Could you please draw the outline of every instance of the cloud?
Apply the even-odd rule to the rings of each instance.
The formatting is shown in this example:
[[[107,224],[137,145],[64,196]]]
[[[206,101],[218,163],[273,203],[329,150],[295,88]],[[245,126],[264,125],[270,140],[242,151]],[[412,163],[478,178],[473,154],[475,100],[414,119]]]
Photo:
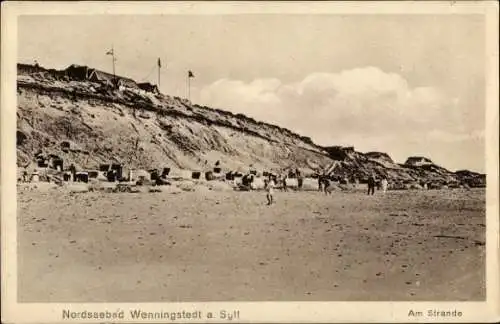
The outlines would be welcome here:
[[[452,142],[458,142],[470,140],[480,140],[478,141],[484,140],[485,136],[484,130],[477,130],[470,133],[452,133],[446,132],[439,130],[431,130],[426,136],[427,139],[432,141],[447,142],[451,143]]]
[[[450,98],[439,89],[429,86],[411,87],[401,75],[394,73],[387,73],[376,67],[363,67],[344,71],[337,73],[312,73],[299,82],[283,83],[277,79],[258,79],[251,82],[245,82],[237,80],[222,79],[201,89],[199,99],[202,104],[245,114],[259,120],[275,123],[312,138],[317,142],[324,145],[350,144],[359,147],[372,147],[380,143],[379,150],[386,149],[390,151],[390,147],[383,147],[398,141],[400,148],[405,143],[426,141],[445,142],[466,140],[471,137],[484,136],[479,133],[482,125],[474,125],[465,118],[466,107],[461,106],[459,96]]]

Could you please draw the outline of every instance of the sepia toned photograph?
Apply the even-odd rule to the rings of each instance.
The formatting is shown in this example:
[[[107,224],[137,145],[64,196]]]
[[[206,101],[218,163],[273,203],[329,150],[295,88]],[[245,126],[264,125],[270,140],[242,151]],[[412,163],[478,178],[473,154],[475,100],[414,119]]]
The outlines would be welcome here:
[[[2,162],[2,205],[15,204],[10,233],[16,258],[9,261],[15,281],[8,283],[16,292],[14,304],[64,304],[260,302],[435,302],[435,306],[402,311],[411,320],[462,320],[462,309],[437,306],[439,302],[489,302],[492,296],[498,299],[498,287],[486,283],[499,277],[487,275],[487,233],[492,225],[491,248],[498,249],[498,223],[488,224],[487,212],[498,210],[498,197],[488,201],[488,190],[497,190],[498,168],[488,163],[489,138],[496,138],[487,130],[498,123],[498,111],[492,113],[496,120],[488,119],[488,43],[486,14],[461,11],[455,14],[394,14],[291,11],[286,13],[270,10],[202,13],[178,2],[176,13],[86,12],[31,14],[18,10],[12,66],[1,73],[13,72],[10,85],[15,93],[12,104],[2,106],[2,120],[10,112],[11,141],[2,136],[2,148],[15,140],[15,155],[8,166]],[[202,308],[171,313],[125,309],[124,320],[117,312],[103,318],[89,310],[58,309],[55,320],[202,321],[244,321],[238,306],[218,308],[211,318]],[[8,188],[5,173],[16,183]],[[7,187],[12,198],[5,201]]]

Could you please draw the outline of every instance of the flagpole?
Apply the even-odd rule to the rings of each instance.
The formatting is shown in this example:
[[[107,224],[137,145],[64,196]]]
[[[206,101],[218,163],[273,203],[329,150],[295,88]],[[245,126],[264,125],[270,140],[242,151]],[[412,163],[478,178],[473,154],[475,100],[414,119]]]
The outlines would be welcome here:
[[[188,99],[190,102],[190,77],[188,73]]]
[[[110,51],[106,52],[106,55],[111,55],[112,59],[112,63],[113,77],[113,81],[112,79],[113,86],[116,86],[116,79],[115,64],[116,58],[115,60],[114,46],[112,43],[112,47]]]
[[[113,81],[114,85],[116,85],[116,81],[115,64],[115,57],[114,50],[114,46],[112,43],[112,48],[111,52],[112,60],[113,76]]]
[[[158,67],[158,91],[160,87],[160,73],[161,65],[160,58],[158,58],[158,65],[157,63]]]
[[[115,57],[114,52],[114,48],[112,45],[112,55],[113,71],[113,76],[116,77],[115,68]]]

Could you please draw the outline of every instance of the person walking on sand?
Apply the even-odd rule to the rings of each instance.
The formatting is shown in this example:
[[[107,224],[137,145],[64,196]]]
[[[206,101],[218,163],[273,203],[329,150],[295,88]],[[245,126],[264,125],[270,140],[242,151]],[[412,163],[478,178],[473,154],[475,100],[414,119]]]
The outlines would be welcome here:
[[[323,183],[324,191],[325,195],[331,194],[330,183],[330,181],[327,176],[324,176],[323,179]]]
[[[274,203],[274,197],[273,199],[274,189],[273,191],[274,185],[273,180],[267,180],[266,178],[265,182],[266,196],[268,202],[267,205],[270,205]]]
[[[322,175],[318,175],[318,191],[321,191],[319,192],[323,191],[323,179]]]
[[[368,195],[372,195],[374,194],[376,182],[374,174],[371,174],[368,179]]]

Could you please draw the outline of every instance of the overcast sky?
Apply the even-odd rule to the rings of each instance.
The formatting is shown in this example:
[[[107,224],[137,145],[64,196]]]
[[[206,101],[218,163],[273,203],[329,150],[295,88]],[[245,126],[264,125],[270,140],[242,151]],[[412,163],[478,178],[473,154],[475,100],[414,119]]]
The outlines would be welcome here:
[[[162,59],[161,92],[186,97],[186,70],[193,70],[191,97],[193,102],[248,115],[258,120],[274,123],[310,137],[320,145],[351,145],[360,151],[384,151],[399,163],[411,155],[424,155],[438,164],[453,170],[465,168],[485,172],[484,142],[485,85],[484,76],[485,27],[483,16],[465,15],[261,15],[227,15],[89,16],[23,16],[19,18],[18,58],[21,63],[32,63],[35,59],[46,68],[64,68],[74,63],[112,71],[111,58],[105,54],[113,44],[117,57],[116,74],[156,83],[156,59]]]

